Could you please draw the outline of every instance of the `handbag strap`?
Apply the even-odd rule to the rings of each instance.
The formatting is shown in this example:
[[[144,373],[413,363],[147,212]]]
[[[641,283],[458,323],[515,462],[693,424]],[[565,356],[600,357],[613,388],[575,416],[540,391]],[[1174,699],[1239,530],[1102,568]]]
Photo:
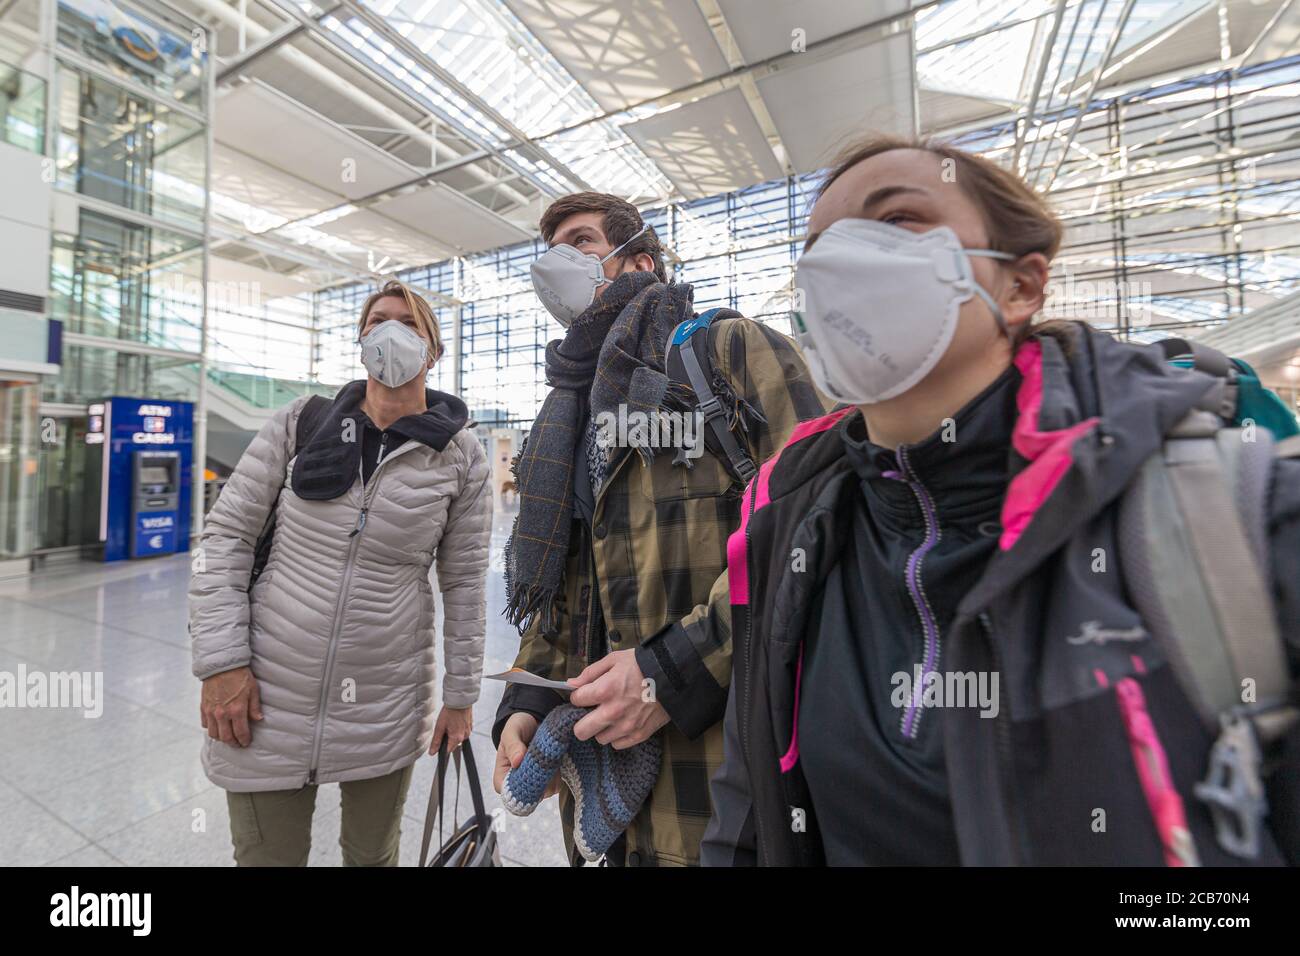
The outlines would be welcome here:
[[[439,819],[439,831],[440,847],[442,840],[442,808],[447,759],[445,738],[439,749],[435,780],[431,788],[427,807],[422,840],[419,866],[424,869],[427,860],[435,817]]]
[[[439,747],[435,781],[431,787],[424,825],[419,866],[425,868],[430,847],[435,816],[438,820],[439,848],[442,844],[444,797],[444,790],[448,758],[445,738]],[[468,740],[454,752],[457,772],[457,797],[459,793],[459,764],[462,754],[466,767],[470,793],[473,804],[476,824],[483,830],[490,828],[493,822],[486,812],[472,747],[472,741]],[[453,830],[457,823],[454,819]]]
[[[476,818],[482,828],[490,828],[493,821],[487,815],[472,747],[472,739],[469,739],[456,753],[463,752],[465,764],[468,772],[469,788]]]

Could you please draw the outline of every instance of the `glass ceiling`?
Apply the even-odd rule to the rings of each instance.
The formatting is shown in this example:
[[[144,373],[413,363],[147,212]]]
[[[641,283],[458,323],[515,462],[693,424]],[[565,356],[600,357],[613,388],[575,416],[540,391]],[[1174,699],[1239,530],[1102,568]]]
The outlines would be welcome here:
[[[343,8],[320,23],[466,141],[497,151],[535,183],[558,195],[578,187],[575,181],[652,207],[679,200],[668,178],[620,127],[656,111],[636,108],[604,120],[602,108],[500,0],[358,0],[471,93],[462,97],[428,68]],[[1094,117],[1077,110],[1108,54],[1105,78],[1144,53],[1190,17],[1218,5],[1221,0],[1065,0],[1063,9],[1058,0],[950,0],[916,14],[917,77],[922,89],[990,100],[1005,107],[1008,118],[1028,107],[1040,72],[1043,77],[1020,155],[1021,170],[1037,186],[1065,194],[1148,170],[1140,165],[1113,164],[1102,143],[1076,133]],[[357,254],[357,247],[313,228],[325,222],[318,217],[291,223],[226,196],[214,196],[214,211],[256,233],[269,232],[336,254]],[[1135,136],[1129,149],[1134,155],[1201,127],[1214,117],[1216,92],[1210,87],[1176,91],[1156,102],[1167,108],[1202,100],[1206,108]],[[687,259],[720,244],[735,252],[744,246],[737,238],[718,235],[715,224],[686,215],[678,230],[679,254]],[[1017,144],[1014,123],[985,129],[979,151],[1005,161]],[[1260,190],[1240,204],[1244,214],[1296,215],[1290,193],[1273,201]],[[1208,139],[1204,151],[1134,160],[1168,169],[1197,163],[1216,149]],[[1244,279],[1275,281],[1294,264],[1288,256],[1251,264],[1263,272]],[[324,5],[295,0],[303,11],[315,13]],[[537,146],[518,142],[518,134],[539,139]],[[353,208],[347,205],[329,212],[331,219]]]
[[[499,116],[531,138],[599,116],[603,111],[543,46],[501,4],[487,0],[361,0],[441,67],[450,73]],[[545,140],[546,150],[591,187],[645,201],[666,198],[673,190],[666,176],[613,122],[598,122]],[[398,83],[402,88],[461,128],[497,148],[514,141],[511,131],[481,109],[449,89],[431,73],[355,17],[328,17],[322,22]],[[542,163],[529,160],[520,150],[510,150],[507,155],[559,192],[569,192],[574,186]]]

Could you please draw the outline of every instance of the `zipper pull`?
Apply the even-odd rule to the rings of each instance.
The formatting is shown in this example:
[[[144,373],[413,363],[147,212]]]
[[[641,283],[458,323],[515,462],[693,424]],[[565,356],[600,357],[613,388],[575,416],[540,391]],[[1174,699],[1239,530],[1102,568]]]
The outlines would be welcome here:
[[[381,435],[381,441],[376,462],[377,467],[382,461],[384,457],[388,435],[385,430]]]
[[[354,537],[362,531],[366,523],[368,507],[363,507],[359,513],[357,523],[353,530],[350,532],[349,537]]]

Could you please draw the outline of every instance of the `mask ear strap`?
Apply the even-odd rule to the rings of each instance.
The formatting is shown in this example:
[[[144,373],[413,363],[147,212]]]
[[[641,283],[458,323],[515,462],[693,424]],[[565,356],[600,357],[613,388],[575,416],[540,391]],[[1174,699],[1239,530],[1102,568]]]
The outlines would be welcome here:
[[[977,281],[973,283],[975,292],[988,306],[1002,334],[1009,339],[1012,338],[1004,316],[999,306],[988,291]],[[1015,261],[1018,257],[1012,254],[993,250],[981,249],[965,249],[967,256],[977,256],[1007,261]]]
[[[974,287],[975,293],[982,298],[989,308],[1003,335],[1010,339],[1011,337],[1005,318],[998,304],[988,292],[978,282],[974,282]]]
[[[602,265],[617,255],[628,245],[649,229],[649,224],[645,222],[640,230],[606,256],[600,260]]]

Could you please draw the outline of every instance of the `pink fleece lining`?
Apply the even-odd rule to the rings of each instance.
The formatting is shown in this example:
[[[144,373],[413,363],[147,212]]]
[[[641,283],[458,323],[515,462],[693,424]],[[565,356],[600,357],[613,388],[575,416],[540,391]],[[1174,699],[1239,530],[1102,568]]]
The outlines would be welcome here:
[[[1190,835],[1181,798],[1173,785],[1167,755],[1147,710],[1141,686],[1134,678],[1126,677],[1117,682],[1115,690],[1120,709],[1128,734],[1132,756],[1148,804],[1163,846],[1166,865],[1173,867],[1187,866],[1189,862],[1178,850],[1179,846],[1190,847]]]
[[[782,773],[788,772],[795,766],[799,757],[798,734],[798,717],[802,674],[803,652],[804,648],[801,642],[799,650],[799,656],[797,664],[794,694],[794,703],[791,741],[788,750],[780,759],[780,768]]]
[[[1031,463],[1009,483],[1002,511],[1003,531],[999,543],[1001,550],[1006,551],[1012,547],[1073,464],[1072,445],[1076,439],[1094,428],[1100,420],[1094,417],[1059,431],[1040,431],[1037,425],[1042,403],[1043,381],[1041,343],[1031,339],[1021,346],[1013,359],[1023,378],[1016,398],[1019,414],[1013,431],[1012,442],[1016,450]]]
[[[758,475],[749,483],[742,500],[741,523],[737,530],[730,535],[727,546],[730,604],[735,605],[749,605],[749,584],[745,534],[751,510],[756,510],[770,504],[769,483],[771,473],[782,452],[794,444],[810,436],[827,430],[842,418],[856,409],[850,406],[798,424],[781,450],[761,466]]]

